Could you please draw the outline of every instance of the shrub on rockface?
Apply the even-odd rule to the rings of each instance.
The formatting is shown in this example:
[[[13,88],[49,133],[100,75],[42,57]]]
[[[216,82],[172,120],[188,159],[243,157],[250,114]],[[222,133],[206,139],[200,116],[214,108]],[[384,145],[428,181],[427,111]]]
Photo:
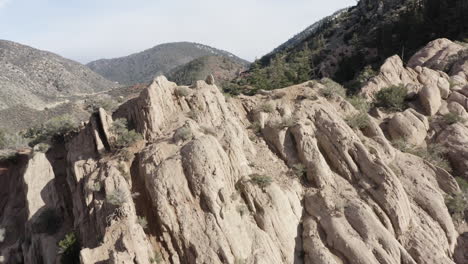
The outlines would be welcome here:
[[[59,251],[60,256],[61,254],[61,258],[60,260],[62,264],[79,264],[80,262],[80,245],[78,240],[76,234],[72,232],[73,233],[69,233],[58,243]]]
[[[121,118],[114,121],[110,130],[115,136],[114,140],[110,143],[114,148],[118,148],[118,149],[127,147],[138,141],[142,139],[142,136],[134,130],[129,130],[128,125],[128,123],[126,119]]]
[[[406,87],[402,85],[398,85],[396,86],[391,86],[383,89],[378,92],[375,96],[375,105],[392,111],[403,111],[406,107],[405,99],[408,92]]]
[[[446,197],[446,204],[448,209],[454,220],[458,221],[462,221],[466,220],[468,208],[468,182],[460,177],[456,178],[461,191],[450,196]]]

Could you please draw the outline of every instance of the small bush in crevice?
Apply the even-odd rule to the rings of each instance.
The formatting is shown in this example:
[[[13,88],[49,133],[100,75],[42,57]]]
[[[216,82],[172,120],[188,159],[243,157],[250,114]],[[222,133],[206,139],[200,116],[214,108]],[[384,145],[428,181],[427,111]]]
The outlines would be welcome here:
[[[49,150],[51,146],[49,144],[45,143],[40,143],[34,147],[34,151],[40,152],[41,153],[45,153]]]
[[[260,105],[259,105],[257,109],[258,112],[271,113],[275,111],[275,108],[273,104],[269,103],[264,103]]]
[[[79,264],[80,262],[80,245],[75,233],[72,232],[67,234],[64,239],[60,240],[58,244],[59,249],[59,253],[61,256],[61,263],[64,264]]]
[[[185,141],[189,140],[193,138],[193,134],[191,128],[189,127],[182,127],[178,129],[175,131],[173,138],[175,142]]]
[[[443,121],[449,125],[451,125],[457,123],[464,122],[465,120],[459,114],[451,112],[443,116]]]
[[[162,255],[159,251],[155,251],[153,255],[155,255],[149,259],[149,261],[150,263],[154,263],[158,264],[162,263],[163,259]]]
[[[143,139],[143,137],[138,133],[134,130],[129,130],[128,127],[128,123],[126,119],[122,118],[121,118],[114,121],[110,130],[115,136],[114,140],[111,143],[112,147],[120,149],[123,148],[127,147],[133,144],[138,141]]]
[[[251,182],[252,182],[262,188],[268,187],[273,181],[271,177],[269,176],[257,174],[252,174],[251,176],[250,174]]]
[[[126,192],[120,188],[118,188],[106,195],[106,198],[107,202],[117,207],[121,207],[122,206],[127,202],[129,198]]]
[[[392,111],[402,111],[407,108],[405,101],[406,96],[408,92],[406,87],[402,85],[392,86],[383,89],[376,93],[375,98],[375,105],[386,109]]]
[[[423,159],[435,166],[442,168],[450,172],[451,170],[450,164],[446,158],[447,148],[439,144],[430,144],[425,148],[423,147],[413,146],[407,143],[403,140],[396,140],[392,142],[393,146],[403,152],[412,154],[418,156]]]
[[[360,96],[355,96],[347,98],[347,101],[352,104],[355,109],[362,112],[366,112],[366,113],[370,110],[371,106],[371,103],[369,102],[364,98]]]
[[[460,192],[450,196],[445,197],[445,202],[450,214],[451,214],[454,220],[459,221],[464,221],[468,207],[468,198],[466,194],[462,192]]]
[[[305,165],[301,163],[298,163],[292,166],[292,170],[295,176],[299,178],[302,178],[306,176],[306,174],[307,170]]]
[[[346,122],[351,128],[356,129],[363,129],[369,126],[370,124],[370,119],[367,113],[368,112],[360,112],[356,114],[349,116],[345,119]]]
[[[346,90],[339,84],[328,78],[324,78],[320,80],[320,83],[326,87],[322,89],[321,90],[321,95],[326,98],[331,98],[337,95],[338,95],[344,98],[346,97]]]
[[[255,134],[259,134],[260,133],[262,129],[261,125],[259,121],[256,121],[254,122],[247,128],[251,129],[252,129],[252,130]]]

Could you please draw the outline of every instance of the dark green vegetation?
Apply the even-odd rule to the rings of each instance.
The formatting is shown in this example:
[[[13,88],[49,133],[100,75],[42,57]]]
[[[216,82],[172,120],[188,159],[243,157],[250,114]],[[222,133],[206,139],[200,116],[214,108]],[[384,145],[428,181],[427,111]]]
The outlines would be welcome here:
[[[145,51],[120,58],[110,59],[106,59],[90,62],[87,66],[108,79],[123,84],[131,85],[139,83],[144,83],[151,82],[158,74],[167,74],[176,68],[201,57],[214,55],[228,58],[237,63],[246,65],[248,62],[239,58],[228,52],[220,50],[201,44],[185,42],[170,43],[159,45]]]
[[[460,192],[457,193],[451,196],[446,197],[446,203],[450,213],[455,220],[460,221],[466,220],[466,219],[468,215],[468,183],[467,181],[463,179],[458,177],[456,179],[460,188]]]
[[[40,143],[55,143],[64,141],[65,137],[77,130],[77,123],[72,116],[68,115],[62,115],[51,119],[43,124],[28,129],[23,135],[23,137],[29,140],[29,145],[34,146]]]
[[[386,58],[395,54],[400,55],[405,61],[420,48],[436,38],[444,37],[454,40],[462,40],[468,37],[468,0],[421,0],[387,1],[361,0],[358,5],[321,21],[313,30],[308,32],[309,36],[305,38],[303,33],[299,41],[289,41],[290,45],[285,45],[252,64],[250,70],[240,78],[236,79],[225,91],[235,94],[240,92],[253,93],[259,89],[275,89],[302,82],[323,77],[331,77],[335,80],[346,85],[350,94],[359,89],[361,83],[370,77]]]
[[[126,119],[116,119],[113,123],[112,128],[111,126],[111,131],[115,136],[116,137],[112,144],[113,147],[119,149],[124,148],[129,146],[137,141],[142,139],[142,136],[139,134],[134,130],[129,130],[128,123]]]
[[[175,82],[179,85],[190,85],[199,80],[204,80],[209,74],[213,74],[215,79],[218,84],[222,84],[233,79],[238,76],[239,73],[245,70],[247,65],[241,61],[229,57],[217,56],[205,56],[196,59],[184,65],[178,67],[169,72],[167,77],[171,81]]]
[[[262,188],[268,187],[273,181],[273,180],[270,176],[257,174],[252,174],[251,176],[250,174],[251,182],[252,182]]]
[[[378,107],[382,107],[391,111],[402,111],[406,108],[405,98],[407,94],[407,90],[402,84],[397,86],[393,86],[385,88],[376,93],[375,98],[376,100],[375,105]]]
[[[80,251],[80,245],[78,240],[76,234],[72,232],[66,235],[63,240],[62,240],[58,243],[59,251],[60,255],[61,253],[61,263],[64,264],[78,264],[80,263],[80,259],[79,255]]]

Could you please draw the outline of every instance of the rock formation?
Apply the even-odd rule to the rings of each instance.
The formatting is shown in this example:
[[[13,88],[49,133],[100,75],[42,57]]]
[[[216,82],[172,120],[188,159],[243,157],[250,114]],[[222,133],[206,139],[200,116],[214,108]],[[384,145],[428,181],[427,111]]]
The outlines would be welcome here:
[[[318,82],[310,82],[253,96],[226,98],[215,85],[200,81],[192,86],[179,86],[160,76],[136,98],[124,104],[112,116],[101,109],[75,137],[65,145],[54,146],[46,155],[38,153],[21,156],[17,163],[2,164],[0,181],[10,189],[0,188],[0,207],[6,214],[0,215],[0,226],[7,228],[6,241],[0,244],[0,252],[6,263],[56,263],[56,243],[73,229],[81,245],[79,257],[82,264],[101,263],[266,263],[307,263],[328,264],[356,263],[451,264],[464,248],[443,197],[459,192],[459,187],[453,176],[444,169],[417,156],[394,148],[390,140],[403,139],[412,145],[431,145],[437,142],[450,147],[449,156],[455,173],[462,174],[467,172],[467,124],[462,122],[446,125],[436,118],[441,110],[460,113],[467,109],[454,96],[453,86],[444,97],[441,78],[448,81],[449,75],[420,66],[416,69],[404,68],[396,56],[382,67],[382,73],[368,84],[365,93],[369,95],[388,84],[420,85],[421,89],[414,89],[413,100],[428,103],[424,108],[417,104],[402,113],[387,114],[377,118],[367,115],[369,122],[364,129],[352,129],[345,119],[360,112],[339,95],[323,96],[324,85]],[[111,147],[115,136],[111,125],[117,118],[124,118],[145,138],[121,150]],[[41,221],[33,219],[42,210],[52,210],[63,224],[48,232],[32,232]],[[424,89],[437,89],[427,101]],[[419,78],[425,74],[435,77],[430,82]]]

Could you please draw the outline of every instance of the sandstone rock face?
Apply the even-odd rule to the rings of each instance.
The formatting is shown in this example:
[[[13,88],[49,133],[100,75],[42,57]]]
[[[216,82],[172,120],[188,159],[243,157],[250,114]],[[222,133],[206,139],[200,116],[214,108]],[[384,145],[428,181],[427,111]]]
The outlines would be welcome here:
[[[415,54],[408,62],[408,66],[413,68],[417,66],[425,67],[437,70],[443,71],[446,67],[450,56],[456,55],[459,51],[463,50],[463,46],[462,46],[444,38],[440,39],[437,39],[429,43],[422,49]]]
[[[21,199],[0,188],[0,203],[8,214],[0,214],[0,225],[31,239],[31,243],[11,236],[11,231],[7,232],[7,241],[0,245],[0,254],[7,263],[60,263],[55,244],[73,230],[81,242],[79,256],[81,264],[102,263],[135,263],[210,264],[233,263],[265,264],[276,263],[332,264],[353,263],[453,264],[463,250],[461,240],[445,202],[445,197],[461,191],[453,175],[427,160],[394,148],[391,141],[402,140],[409,146],[425,147],[435,143],[446,146],[454,173],[466,177],[468,154],[468,126],[464,122],[447,123],[441,113],[467,114],[462,99],[463,93],[446,84],[448,74],[424,67],[404,68],[398,57],[391,57],[382,68],[382,72],[366,88],[369,96],[386,85],[406,84],[414,87],[410,108],[400,113],[391,113],[375,110],[378,114],[371,117],[361,112],[339,95],[323,97],[324,84],[309,82],[278,90],[227,99],[212,82],[200,81],[191,86],[179,86],[160,76],[135,99],[124,104],[112,116],[101,108],[67,145],[54,146],[46,155],[40,154],[23,158],[19,164],[8,164],[0,182],[18,189]],[[112,122],[117,118],[126,118],[134,129],[145,138],[120,150],[111,145],[118,135],[112,134]],[[34,216],[47,208],[57,211],[64,224],[52,234],[33,232],[38,226]],[[364,128],[354,130],[349,117],[362,113],[369,119]],[[34,179],[35,171],[40,172],[40,178]],[[12,219],[19,219],[17,227]]]

